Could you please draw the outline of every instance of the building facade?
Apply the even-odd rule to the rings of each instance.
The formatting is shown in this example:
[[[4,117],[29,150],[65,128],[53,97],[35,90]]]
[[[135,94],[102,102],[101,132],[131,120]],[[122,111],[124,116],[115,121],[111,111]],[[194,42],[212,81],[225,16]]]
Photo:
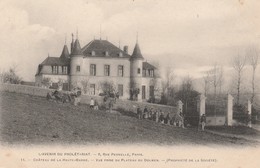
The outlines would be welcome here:
[[[64,90],[71,90],[76,87],[81,88],[84,94],[93,95],[99,95],[107,91],[114,91],[118,93],[120,98],[127,99],[132,99],[140,101],[145,101],[160,97],[161,80],[157,72],[158,71],[156,67],[145,61],[140,49],[138,42],[137,42],[131,56],[128,52],[128,46],[124,46],[123,50],[122,50],[106,40],[93,40],[82,48],[77,37],[75,42],[72,35],[71,49],[70,52],[66,44],[64,46],[60,57],[48,57],[40,64],[38,66],[37,72],[35,76],[35,82],[37,86],[44,87],[61,88]]]

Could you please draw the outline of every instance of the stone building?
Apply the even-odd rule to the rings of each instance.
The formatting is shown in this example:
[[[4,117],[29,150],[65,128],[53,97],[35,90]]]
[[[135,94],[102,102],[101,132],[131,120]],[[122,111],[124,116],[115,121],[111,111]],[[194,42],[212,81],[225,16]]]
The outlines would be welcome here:
[[[66,44],[64,46],[60,57],[52,57],[48,56],[38,67],[35,77],[35,82],[37,86],[46,87],[46,80],[49,81],[51,87],[56,89],[60,86],[63,90],[70,90],[76,87],[82,88],[84,94],[94,95],[98,95],[109,89],[113,90],[119,94],[120,98],[127,99],[135,99],[139,101],[146,101],[152,98],[159,98],[161,85],[160,78],[157,72],[158,71],[156,67],[145,61],[140,49],[138,42],[137,41],[131,56],[128,52],[128,46],[124,46],[122,50],[106,40],[98,40],[94,39],[82,48],[77,37],[75,41],[72,35],[71,49],[70,52]]]

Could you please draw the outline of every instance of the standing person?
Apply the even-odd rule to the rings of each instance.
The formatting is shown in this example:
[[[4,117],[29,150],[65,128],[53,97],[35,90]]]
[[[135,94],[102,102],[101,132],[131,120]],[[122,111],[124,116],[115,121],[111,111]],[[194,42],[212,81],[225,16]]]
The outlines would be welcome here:
[[[93,109],[94,109],[95,101],[94,102],[93,98],[91,98],[90,103],[90,108]]]
[[[155,114],[155,120],[158,124],[159,120],[159,113],[156,109]]]
[[[206,124],[206,117],[204,113],[201,117],[201,121],[202,131],[204,131],[204,128]]]
[[[148,110],[146,106],[145,107],[143,111],[143,118],[146,119],[148,118]]]
[[[165,116],[164,124],[170,125],[170,115],[169,111],[166,117]]]
[[[137,113],[138,119],[142,119],[142,111],[139,106],[138,108],[137,106]]]

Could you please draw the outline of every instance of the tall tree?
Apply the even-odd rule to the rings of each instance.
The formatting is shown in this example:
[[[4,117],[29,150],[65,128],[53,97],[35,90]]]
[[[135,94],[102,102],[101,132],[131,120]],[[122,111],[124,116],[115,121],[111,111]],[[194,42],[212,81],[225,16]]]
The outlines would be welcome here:
[[[239,105],[240,101],[241,84],[242,78],[242,73],[244,69],[246,61],[246,57],[244,56],[242,56],[238,54],[237,56],[233,57],[232,64],[233,67],[236,73],[237,81],[236,87],[237,91],[237,105]]]
[[[247,56],[249,61],[249,63],[251,66],[253,70],[252,73],[252,84],[251,82],[252,88],[252,93],[251,100],[252,104],[254,102],[255,92],[255,75],[258,63],[259,55],[258,49],[254,47],[250,47],[252,48],[249,48],[247,52]]]

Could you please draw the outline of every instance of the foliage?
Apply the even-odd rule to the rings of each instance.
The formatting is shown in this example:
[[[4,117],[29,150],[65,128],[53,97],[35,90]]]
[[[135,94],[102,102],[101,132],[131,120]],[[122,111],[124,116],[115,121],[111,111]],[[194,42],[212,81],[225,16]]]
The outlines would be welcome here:
[[[3,79],[1,79],[3,83],[19,84],[21,83],[22,79],[21,77],[17,75],[17,71],[15,66],[12,67],[8,70],[10,71],[4,72],[2,72],[1,77]]]
[[[89,87],[89,79],[84,79],[86,80],[82,80],[81,83],[84,94],[87,94]]]
[[[42,85],[47,88],[49,88],[50,87],[52,82],[51,83],[51,78],[45,77],[42,79]]]

